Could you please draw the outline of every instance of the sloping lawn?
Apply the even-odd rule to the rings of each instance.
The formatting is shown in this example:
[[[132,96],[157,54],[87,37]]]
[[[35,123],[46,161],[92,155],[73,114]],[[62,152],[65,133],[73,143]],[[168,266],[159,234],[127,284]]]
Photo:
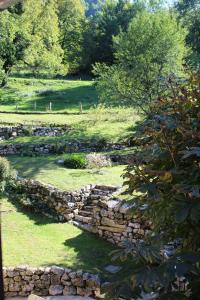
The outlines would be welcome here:
[[[122,179],[121,175],[125,166],[118,166],[103,168],[99,170],[79,169],[69,169],[61,166],[57,164],[57,160],[69,157],[69,155],[52,155],[50,156],[27,157],[13,156],[8,157],[13,167],[18,171],[18,175],[22,177],[26,177],[40,181],[44,183],[53,185],[60,189],[65,190],[76,190],[81,188],[89,184],[100,184],[122,186]]]
[[[31,136],[25,137],[21,137],[7,141],[7,143],[20,143],[24,142],[39,143],[43,142],[50,143],[54,143],[57,141],[67,141],[76,139],[77,140],[84,140],[99,139],[103,138],[110,142],[115,142],[123,139],[132,128],[136,122],[140,117],[136,111],[132,108],[114,108],[100,109],[96,109],[90,110],[82,114],[69,114],[65,115],[59,114],[52,114],[36,115],[32,114],[28,115],[16,114],[0,114],[0,123],[3,124],[9,123],[14,124],[19,123],[32,125],[49,124],[64,124],[68,125],[71,129],[65,136],[61,137],[35,137]]]
[[[27,264],[31,266],[40,266],[59,265],[76,269],[81,269],[93,272],[100,272],[104,266],[110,263],[109,252],[115,248],[109,243],[100,239],[94,235],[83,231],[70,224],[55,223],[43,216],[29,212],[25,212],[17,206],[12,204],[7,200],[3,199],[1,207],[2,215],[2,228],[3,250],[3,260],[5,266],[15,266]]]
[[[97,98],[97,94],[94,85],[94,81],[78,80],[43,79],[27,78],[10,78],[8,83],[8,87],[0,90],[0,97],[1,101],[0,110],[3,111],[16,111],[17,108],[20,111],[37,111],[35,112],[43,111],[47,111],[51,101],[52,111],[79,111],[80,107],[80,102],[84,103],[84,109],[87,109],[98,102]]]

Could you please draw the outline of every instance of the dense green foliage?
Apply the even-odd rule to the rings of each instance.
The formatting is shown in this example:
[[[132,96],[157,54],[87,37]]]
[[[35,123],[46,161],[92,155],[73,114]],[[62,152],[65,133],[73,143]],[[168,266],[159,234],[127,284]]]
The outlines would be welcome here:
[[[85,157],[83,155],[73,154],[75,155],[71,155],[71,157],[66,158],[64,161],[64,166],[71,169],[85,169],[87,165],[87,161]]]
[[[199,65],[200,61],[200,1],[198,0],[181,0],[176,3],[176,8],[178,12],[179,16],[179,17],[188,29],[188,33],[186,39],[187,44],[192,48],[192,51],[189,57],[189,62],[193,64],[194,66]]]
[[[19,20],[20,16],[15,12],[11,13],[6,11],[0,14],[0,72],[1,86],[4,87],[7,83],[7,79],[14,65],[23,59],[25,55],[25,50],[28,45],[28,41],[24,34],[20,28],[20,24]]]
[[[94,71],[99,77],[97,88],[100,94],[102,101],[117,100],[121,103],[128,103],[132,105],[136,105],[141,107],[145,104],[151,101],[162,92],[164,81],[167,76],[172,73],[179,74],[187,51],[184,43],[185,35],[185,30],[178,25],[174,16],[165,11],[159,11],[154,13],[150,12],[144,12],[138,13],[136,17],[131,21],[127,32],[123,32],[114,38],[115,52],[116,63],[113,66],[109,67],[104,64],[96,64]]]
[[[153,234],[148,236],[144,242],[128,245],[125,255],[132,254],[134,259],[141,262],[139,266],[135,271],[131,280],[132,293],[144,291],[154,291],[160,295],[157,299],[198,299],[199,292],[200,230],[200,189],[199,182],[200,176],[199,159],[200,155],[199,138],[200,91],[199,86],[200,81],[199,73],[191,76],[191,82],[186,85],[178,84],[178,86],[170,80],[171,93],[159,99],[151,105],[149,113],[144,121],[138,125],[138,131],[133,139],[138,146],[138,152],[134,163],[128,167],[124,176],[127,193],[131,195],[135,203],[134,214],[139,213],[143,205],[147,205],[143,217],[153,222]],[[163,246],[179,237],[181,242],[174,255],[167,259]],[[184,277],[187,289],[179,289],[177,280]],[[192,293],[187,293],[190,288]]]
[[[136,14],[141,7],[138,3],[132,4],[130,0],[116,0],[112,1],[107,1],[103,7],[101,13],[89,22],[91,23],[90,27],[94,28],[93,39],[94,55],[92,63],[99,62],[105,62],[109,64],[113,63],[114,59],[113,36],[117,35],[122,31],[126,31],[131,20]]]
[[[85,14],[84,7],[81,0],[58,0],[58,13],[60,28],[60,40],[62,48],[64,51],[64,61],[65,65],[68,65],[69,70],[66,69],[66,74],[68,70],[70,73],[75,73],[80,70],[83,64],[82,58],[83,56],[82,51],[83,53],[83,36],[85,24]]]
[[[82,0],[55,0],[41,1],[25,0],[12,6],[6,11],[2,12],[0,16],[1,33],[0,48],[0,63],[2,86],[6,85],[8,76],[12,72],[13,67],[18,70],[27,70],[35,75],[39,73],[51,75],[82,74],[84,73],[91,74],[92,65],[96,63],[105,63],[110,66],[119,58],[115,56],[116,50],[116,37],[114,44],[112,39],[118,35],[118,39],[122,39],[122,36],[129,38],[130,32],[126,34],[128,28],[130,28],[135,21],[136,28],[140,26],[140,19],[137,14],[147,12],[152,15],[159,11],[167,15],[168,10],[164,4],[165,1],[159,0],[150,1],[138,0],[134,1],[128,0],[97,0],[93,1],[89,0],[84,1]],[[180,28],[182,23],[188,31],[187,37],[185,32],[180,32],[182,40],[186,40],[188,46],[191,47],[191,51],[188,55],[188,62],[197,65],[199,58],[199,0],[193,0],[191,1],[181,0],[177,2],[172,10],[177,12],[177,20]],[[161,43],[157,40],[151,39],[154,43],[153,50],[159,48]],[[110,71],[115,73],[114,77],[123,77],[125,76],[115,69]],[[176,30],[178,26],[175,22],[175,17],[172,16],[172,24]],[[167,33],[162,25],[160,31],[164,37]],[[160,64],[159,57],[154,57],[155,63]],[[180,51],[179,46],[179,42],[177,39],[177,53]],[[170,42],[166,36],[166,43]],[[135,38],[137,43],[138,38],[136,34]],[[165,63],[169,64],[168,58]],[[174,32],[169,31],[172,36]],[[139,73],[136,77],[141,77]],[[147,81],[151,84],[148,78]],[[134,41],[133,34],[132,41]],[[134,71],[137,73],[138,69]],[[124,47],[124,51],[127,44]],[[171,64],[173,64],[173,58]]]
[[[12,169],[10,163],[6,158],[0,157],[0,191],[2,192],[4,189],[6,182],[11,178],[12,174]]]

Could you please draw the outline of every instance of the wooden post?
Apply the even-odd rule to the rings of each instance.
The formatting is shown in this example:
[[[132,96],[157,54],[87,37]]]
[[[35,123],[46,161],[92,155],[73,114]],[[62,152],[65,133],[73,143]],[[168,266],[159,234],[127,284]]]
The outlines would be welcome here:
[[[80,102],[80,114],[84,113],[83,112],[83,109],[82,102]]]
[[[35,100],[34,105],[34,109],[36,112],[37,108],[37,104]]]
[[[50,102],[49,105],[49,109],[51,112],[52,108],[52,102]]]

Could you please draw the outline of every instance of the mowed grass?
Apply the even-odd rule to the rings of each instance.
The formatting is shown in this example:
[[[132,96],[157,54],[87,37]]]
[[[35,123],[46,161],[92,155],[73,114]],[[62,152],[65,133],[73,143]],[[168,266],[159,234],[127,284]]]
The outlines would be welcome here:
[[[84,114],[76,115],[63,115],[59,114],[55,115],[31,115],[9,114],[0,114],[0,123],[4,123],[17,124],[15,123],[32,124],[58,124],[62,125],[63,124],[68,125],[71,129],[68,133],[61,137],[35,137],[31,136],[25,137],[19,137],[15,139],[9,140],[8,139],[7,143],[20,143],[24,142],[39,143],[45,142],[48,143],[52,143],[60,141],[79,140],[84,140],[88,141],[92,139],[98,139],[98,140],[102,138],[110,142],[116,142],[121,140],[125,138],[130,131],[134,125],[140,118],[140,117],[134,109],[130,108],[112,108],[101,108],[92,109]]]
[[[126,166],[116,166],[103,168],[99,170],[81,169],[68,169],[64,167],[57,164],[57,160],[65,158],[70,155],[53,155],[51,156],[25,157],[13,156],[8,157],[9,160],[14,169],[18,170],[18,175],[22,177],[29,178],[37,180],[46,184],[50,184],[62,190],[77,190],[89,184],[99,184],[121,186],[123,181],[121,175],[125,167]]]
[[[83,231],[70,224],[64,223],[55,223],[51,220],[38,214],[23,211],[21,208],[16,205],[11,204],[7,199],[3,199],[1,207],[2,217],[3,262],[5,266],[17,266],[21,265],[40,266],[58,265],[72,268],[76,270],[81,269],[93,272],[101,272],[104,267],[109,264],[111,259],[109,256],[110,251],[115,248],[109,243],[100,239],[94,235]]]
[[[10,141],[11,143],[30,142],[37,143],[44,142],[55,142],[60,140],[81,139],[86,140],[103,138],[109,141],[117,141],[125,137],[128,131],[140,118],[137,111],[130,107],[119,107],[113,106],[115,102],[108,104],[107,102],[107,107],[99,103],[94,81],[76,80],[62,80],[26,78],[10,78],[8,87],[0,90],[0,111],[11,112],[13,113],[0,113],[0,124],[25,124],[34,125],[47,124],[67,125],[71,127],[71,131],[63,137],[53,138],[38,138],[30,137],[20,138]],[[52,112],[47,111],[47,107],[51,101],[52,107]],[[80,102],[82,103],[83,113],[80,113]],[[25,114],[16,114],[16,106],[19,111]],[[35,114],[33,113],[43,112],[43,114]],[[67,115],[62,113],[67,111]]]
[[[51,107],[52,111],[56,112],[63,111],[73,111],[78,112],[80,109],[80,101],[83,105],[83,109],[87,109],[93,105],[98,103],[97,94],[94,85],[94,81],[76,80],[62,80],[26,78],[10,78],[7,88],[0,89],[0,111],[16,111],[17,109],[20,111],[44,112],[49,110],[49,106],[51,101]]]

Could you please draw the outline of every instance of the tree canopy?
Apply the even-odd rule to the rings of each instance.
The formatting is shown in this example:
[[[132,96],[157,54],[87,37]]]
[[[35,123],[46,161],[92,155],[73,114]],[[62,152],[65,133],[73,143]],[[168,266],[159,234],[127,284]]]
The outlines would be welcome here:
[[[103,101],[107,99],[114,100],[118,100],[121,104],[126,103],[141,106],[150,101],[159,94],[162,89],[164,79],[170,74],[180,74],[184,58],[187,52],[185,45],[185,39],[186,31],[178,25],[175,16],[166,11],[158,11],[154,13],[144,11],[137,14],[130,23],[127,32],[122,32],[114,38],[115,58],[115,64],[111,67],[97,64],[94,69],[95,74],[99,75],[99,80],[97,86]]]

